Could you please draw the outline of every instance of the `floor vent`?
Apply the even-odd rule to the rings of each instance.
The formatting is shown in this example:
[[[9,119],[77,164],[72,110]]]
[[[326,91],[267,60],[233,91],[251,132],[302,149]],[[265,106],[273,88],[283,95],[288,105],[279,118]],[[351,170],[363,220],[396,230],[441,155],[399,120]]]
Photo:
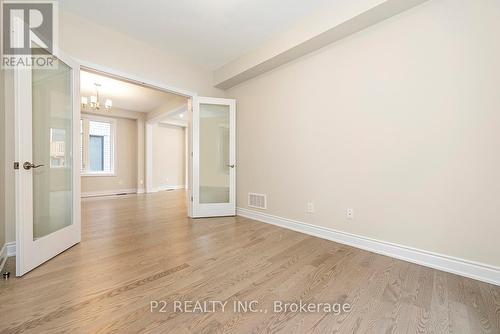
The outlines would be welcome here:
[[[253,193],[249,193],[248,196],[248,206],[250,207],[262,209],[267,209],[267,196],[264,194]]]

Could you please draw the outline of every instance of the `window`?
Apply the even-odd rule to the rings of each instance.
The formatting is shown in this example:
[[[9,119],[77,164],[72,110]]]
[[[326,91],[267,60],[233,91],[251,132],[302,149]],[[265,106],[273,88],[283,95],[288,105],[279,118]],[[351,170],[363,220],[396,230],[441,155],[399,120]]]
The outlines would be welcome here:
[[[104,136],[90,135],[89,140],[89,158],[90,170],[93,172],[104,172]]]
[[[91,116],[86,116],[81,119],[81,159],[82,163],[81,167],[82,175],[92,176],[115,175],[114,156],[115,149],[114,136],[116,125],[116,120]]]

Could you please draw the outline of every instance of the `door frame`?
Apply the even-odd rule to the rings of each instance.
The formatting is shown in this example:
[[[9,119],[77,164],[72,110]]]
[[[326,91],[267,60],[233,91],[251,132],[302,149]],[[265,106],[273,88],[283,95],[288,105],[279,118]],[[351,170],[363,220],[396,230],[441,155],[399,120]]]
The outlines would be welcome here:
[[[188,98],[188,104],[187,108],[188,112],[187,119],[188,122],[187,131],[188,157],[187,176],[186,182],[188,186],[186,198],[188,206],[188,217],[193,217],[192,192],[193,192],[192,179],[193,172],[192,149],[193,136],[192,129],[193,100],[199,95],[195,92],[175,87],[163,82],[156,81],[141,77],[129,72],[118,70],[114,68],[97,64],[77,58],[73,58],[79,65],[81,70],[85,70],[115,78],[116,79],[162,91],[179,95]],[[152,168],[150,159],[147,158],[148,154],[148,135],[150,135],[147,121],[144,121],[144,128],[145,141],[144,188],[147,191],[148,178],[152,177],[150,172]]]
[[[32,133],[32,115],[27,112],[21,112],[21,110],[32,110],[32,90],[23,85],[31,80],[32,73],[30,69],[16,67],[13,71],[14,93],[14,157],[19,166],[15,174],[15,208],[16,248],[16,276],[21,276],[40,265],[39,259],[25,259],[18,255],[25,252],[33,251],[34,241],[29,239],[33,237],[33,176],[24,178],[21,174],[23,161],[33,162],[32,149],[32,137],[27,138],[21,134],[27,131]],[[47,258],[44,262],[50,259],[81,241],[81,227],[80,176],[79,172],[73,172],[72,179],[73,199],[72,224],[56,231],[57,235],[47,235],[36,241],[43,243],[44,253],[39,257]],[[72,68],[72,88],[74,97],[73,104],[73,121],[80,118],[80,65],[60,50],[54,50],[53,55]],[[76,122],[74,122],[72,135],[73,171],[79,170],[80,158],[79,152],[80,148],[80,141],[79,126],[75,126]],[[54,238],[68,240],[71,245],[61,248]],[[31,222],[31,226],[26,230],[27,222]],[[20,203],[32,203],[26,207]],[[38,263],[34,267],[32,263]]]

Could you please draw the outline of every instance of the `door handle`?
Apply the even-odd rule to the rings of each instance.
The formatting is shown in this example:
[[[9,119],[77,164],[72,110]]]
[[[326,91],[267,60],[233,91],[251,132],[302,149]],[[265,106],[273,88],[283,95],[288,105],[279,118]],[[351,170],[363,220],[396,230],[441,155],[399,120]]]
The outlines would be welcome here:
[[[233,168],[236,166],[234,164],[230,165],[231,164],[227,164],[227,167]]]
[[[24,162],[23,167],[25,170],[29,170],[33,168],[34,169],[44,166],[43,164],[37,165],[34,164],[29,162]]]

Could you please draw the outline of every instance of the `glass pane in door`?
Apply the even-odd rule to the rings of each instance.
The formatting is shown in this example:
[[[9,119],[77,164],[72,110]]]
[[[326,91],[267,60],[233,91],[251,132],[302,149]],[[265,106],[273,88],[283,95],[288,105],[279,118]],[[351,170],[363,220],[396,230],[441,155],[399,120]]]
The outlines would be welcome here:
[[[73,168],[72,163],[72,119],[73,115],[72,104],[72,69],[61,61],[57,60],[57,69],[32,68],[32,125],[33,151],[32,164],[44,166],[31,170],[33,174],[33,229],[34,239],[40,238],[72,224],[72,212],[73,208],[72,199],[73,186],[72,179]]]
[[[200,104],[200,136],[199,140],[200,144],[200,173],[199,177],[200,183],[200,187],[199,191],[200,197],[200,203],[229,203],[230,172],[229,147],[230,130],[229,126],[230,116],[230,107],[226,105]]]

